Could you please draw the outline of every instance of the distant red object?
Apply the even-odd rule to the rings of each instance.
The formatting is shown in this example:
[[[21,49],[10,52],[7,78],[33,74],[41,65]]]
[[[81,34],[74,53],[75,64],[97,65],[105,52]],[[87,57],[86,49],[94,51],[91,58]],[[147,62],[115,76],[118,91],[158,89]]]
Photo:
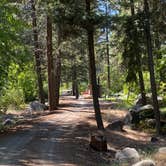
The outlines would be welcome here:
[[[92,95],[91,86],[92,85],[88,85],[87,91],[86,89],[83,93],[82,91],[82,95]]]

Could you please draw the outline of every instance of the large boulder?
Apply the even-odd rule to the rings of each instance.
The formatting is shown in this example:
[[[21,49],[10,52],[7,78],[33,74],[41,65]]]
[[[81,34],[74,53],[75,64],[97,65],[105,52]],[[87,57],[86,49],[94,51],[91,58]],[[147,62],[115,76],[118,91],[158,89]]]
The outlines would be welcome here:
[[[153,104],[152,95],[150,94],[146,94],[146,103],[152,105]],[[141,95],[138,95],[138,97],[135,102],[135,105],[141,105],[142,106],[143,105],[143,101]],[[159,96],[157,98],[160,106],[162,106],[164,103],[163,97]]]
[[[131,166],[155,166],[156,165],[154,161],[150,160],[143,160],[139,162]]]
[[[143,106],[138,109],[139,114],[141,121],[143,119],[150,118],[154,118],[154,110],[152,105],[147,105]]]
[[[29,109],[32,111],[43,111],[47,109],[47,106],[43,104],[38,101],[34,101],[29,104]]]
[[[133,164],[137,163],[140,159],[140,157],[136,149],[127,147],[128,148],[124,148],[123,150],[117,152],[115,156],[115,158],[118,162],[123,163],[129,163],[130,165]]]
[[[137,106],[133,107],[129,110],[132,116],[132,123],[137,124],[141,121],[139,120],[144,120],[148,118],[152,118],[150,119],[154,118],[154,113],[153,106],[151,105],[139,106],[141,105],[135,105]]]
[[[130,125],[132,121],[132,116],[130,112],[128,112],[124,118],[123,121],[125,125]]]

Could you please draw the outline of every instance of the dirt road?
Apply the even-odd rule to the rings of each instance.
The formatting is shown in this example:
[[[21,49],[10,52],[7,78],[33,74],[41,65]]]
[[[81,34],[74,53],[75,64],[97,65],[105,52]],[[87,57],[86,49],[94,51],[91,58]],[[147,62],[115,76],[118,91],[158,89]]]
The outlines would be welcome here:
[[[96,129],[96,123],[94,117],[94,112],[91,100],[87,99],[83,99],[75,100],[71,98],[61,99],[61,107],[57,111],[52,114],[43,116],[39,116],[28,123],[23,124],[17,127],[16,131],[6,134],[0,135],[0,166],[34,166],[38,165],[49,166],[106,166],[115,165],[115,161],[110,153],[102,153],[96,152],[89,148],[89,134]],[[141,152],[142,150],[142,155],[146,154],[150,154],[158,148],[166,146],[166,140],[162,138],[159,142],[153,143],[150,142],[151,135],[143,132],[137,131],[131,129],[125,128],[125,132],[122,132],[106,130],[107,142],[110,147],[117,150],[121,149],[125,147],[130,147],[135,148]],[[124,117],[126,113],[126,110],[121,110],[115,109],[112,102],[101,101],[102,115],[104,120],[105,126],[113,120]],[[162,163],[157,165],[163,165]],[[146,155],[142,157],[147,157]]]
[[[93,110],[89,110],[93,105],[84,101],[86,100],[80,100],[77,103],[76,100],[65,100],[65,104],[62,100],[63,107],[58,110],[57,113],[45,116],[40,117],[33,122],[29,124],[25,124],[23,128],[13,133],[8,134],[0,136],[0,165],[12,166],[37,165],[52,166],[50,165],[61,166],[94,166],[103,165],[100,163],[106,163],[106,161],[102,158],[101,154],[90,150],[88,144],[88,138],[89,130],[93,128],[93,124],[90,125],[88,121],[89,119],[93,118]]]

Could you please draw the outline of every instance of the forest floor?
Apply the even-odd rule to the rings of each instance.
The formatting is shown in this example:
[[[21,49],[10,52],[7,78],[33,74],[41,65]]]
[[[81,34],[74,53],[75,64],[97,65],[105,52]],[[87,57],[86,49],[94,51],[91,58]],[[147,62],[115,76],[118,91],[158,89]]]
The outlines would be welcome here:
[[[82,99],[76,100],[71,97],[66,97],[61,99],[60,105],[59,109],[50,114],[45,114],[36,116],[31,120],[21,124],[11,130],[11,132],[0,134],[0,165],[11,166],[31,166],[35,165],[52,166],[105,166],[116,165],[111,153],[107,152],[103,153],[92,150],[89,146],[89,139],[90,133],[96,130],[96,125],[93,107],[91,99]],[[151,135],[143,132],[131,130],[130,128],[126,127],[125,132],[121,132],[106,130],[108,145],[112,148],[119,150],[125,147],[130,147],[135,148],[139,151],[143,158],[149,157],[153,157],[153,154],[158,147],[166,146],[166,140],[161,138],[159,142],[153,143],[150,142]],[[111,102],[101,101],[101,108],[105,127],[113,120],[122,118],[127,114],[127,110],[114,109],[114,103]]]

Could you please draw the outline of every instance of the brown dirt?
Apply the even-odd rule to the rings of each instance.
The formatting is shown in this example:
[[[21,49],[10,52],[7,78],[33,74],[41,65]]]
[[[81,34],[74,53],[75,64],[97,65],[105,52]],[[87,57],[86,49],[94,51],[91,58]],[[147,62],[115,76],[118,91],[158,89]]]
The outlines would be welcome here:
[[[96,121],[95,123],[92,101],[91,99],[82,99],[76,100],[70,97],[67,98],[62,98],[60,104],[61,105],[58,110],[51,114],[46,113],[40,116],[36,116],[31,120],[19,125],[10,132],[9,133],[0,135],[0,165],[12,165],[20,166],[18,165],[29,166],[36,165],[53,166],[51,165],[60,166],[107,166],[113,165],[114,161],[111,152],[103,153],[96,152],[89,148],[89,137],[90,133],[96,130]],[[156,143],[151,143],[150,140],[151,135],[146,133],[141,132],[132,130],[126,127],[124,132],[119,132],[106,130],[106,133],[108,144],[111,148],[118,150],[124,147],[134,147],[143,154],[142,151],[152,151],[161,146],[166,146],[166,141],[163,139]],[[113,104],[110,102],[101,102],[102,114],[104,118],[104,125],[107,126],[112,120],[122,118],[125,116],[126,112],[125,110],[117,110],[113,108]]]

